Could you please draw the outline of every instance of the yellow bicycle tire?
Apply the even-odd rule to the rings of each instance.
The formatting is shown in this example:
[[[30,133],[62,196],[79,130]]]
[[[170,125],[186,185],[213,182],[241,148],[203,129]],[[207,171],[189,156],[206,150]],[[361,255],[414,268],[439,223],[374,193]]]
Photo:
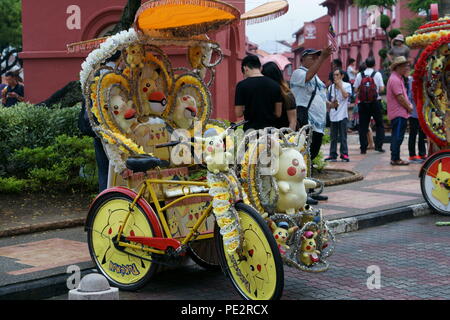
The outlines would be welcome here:
[[[109,281],[113,286],[123,290],[132,291],[136,290],[144,286],[157,271],[157,265],[150,261],[133,256],[132,254],[148,259],[152,260],[152,254],[139,250],[124,248],[119,249],[113,244],[114,236],[117,236],[119,228],[123,223],[133,199],[127,195],[119,192],[115,192],[106,195],[95,202],[91,209],[87,223],[88,240],[88,244],[91,257],[98,269]],[[154,236],[154,229],[144,209],[137,203],[123,232],[124,237],[132,235],[150,237]]]
[[[224,272],[230,279],[234,287],[242,298],[246,300],[276,300],[281,298],[284,286],[284,272],[282,259],[275,240],[266,223],[257,211],[251,207],[242,203],[237,203],[235,207],[240,219],[240,223],[244,236],[242,248],[244,256],[246,260],[239,261],[238,254],[236,253],[229,255],[224,247],[222,237],[216,224],[215,234],[216,244],[222,268]],[[232,259],[237,262],[235,267]]]

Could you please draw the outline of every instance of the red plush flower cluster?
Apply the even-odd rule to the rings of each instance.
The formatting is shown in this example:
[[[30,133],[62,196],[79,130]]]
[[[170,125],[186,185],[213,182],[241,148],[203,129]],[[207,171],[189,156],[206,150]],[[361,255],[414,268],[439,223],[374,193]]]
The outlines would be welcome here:
[[[447,25],[450,22],[447,20],[445,21],[435,22],[431,22],[426,24],[419,27],[419,29],[423,29],[436,27],[441,26]]]
[[[449,35],[442,37],[437,41],[430,45],[425,48],[420,57],[415,65],[415,69],[414,76],[415,83],[421,83],[423,78],[427,72],[427,69],[426,69],[429,57],[444,44],[450,43],[450,35]]]

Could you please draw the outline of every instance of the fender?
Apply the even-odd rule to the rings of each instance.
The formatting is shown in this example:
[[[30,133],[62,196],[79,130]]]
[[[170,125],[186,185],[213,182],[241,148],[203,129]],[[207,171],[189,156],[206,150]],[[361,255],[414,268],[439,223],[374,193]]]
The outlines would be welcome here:
[[[425,171],[424,168],[431,162],[435,160],[435,158],[441,154],[446,153],[448,153],[449,158],[450,156],[450,149],[443,149],[445,150],[441,150],[435,153],[431,156],[423,163],[419,173],[419,178],[422,178]]]
[[[152,208],[145,199],[141,197],[137,203],[142,207],[150,221],[154,230],[154,237],[164,237],[163,231],[158,218]],[[133,199],[137,197],[137,193],[127,188],[123,187],[114,187],[109,189],[105,190],[99,194],[91,204],[89,210],[86,220],[85,227],[85,232],[87,232],[86,226],[88,225],[88,222],[92,215],[92,207],[96,202],[101,200],[103,196],[113,193],[121,193],[127,195]]]

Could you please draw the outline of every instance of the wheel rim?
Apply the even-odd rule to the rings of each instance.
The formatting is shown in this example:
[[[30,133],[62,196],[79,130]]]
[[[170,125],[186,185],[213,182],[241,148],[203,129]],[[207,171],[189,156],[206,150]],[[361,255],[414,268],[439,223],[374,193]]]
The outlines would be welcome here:
[[[235,284],[242,295],[252,300],[270,300],[274,295],[276,290],[277,278],[277,272],[276,263],[269,243],[263,231],[255,220],[249,215],[242,211],[238,211],[242,230],[244,235],[244,239],[242,248],[243,255],[246,259],[240,261],[238,253],[230,255],[226,252],[224,252],[231,276],[232,280]],[[234,267],[235,264],[239,267]]]
[[[441,213],[450,214],[450,191],[442,186],[448,180],[450,180],[450,154],[444,154],[439,156],[427,165],[422,176],[421,181],[423,196],[431,206]]]
[[[119,228],[124,222],[129,209],[130,202],[123,199],[112,199],[100,206],[94,218],[91,233],[91,245],[93,257],[97,266],[101,269],[103,274],[112,281],[124,285],[132,285],[142,280],[150,271],[152,263],[137,257],[133,257],[126,253],[117,249],[114,245],[112,240],[118,234]],[[153,234],[151,227],[144,213],[136,206],[130,216],[126,227],[123,232],[123,236],[140,236],[151,237]],[[152,258],[150,254],[145,254],[141,251],[131,249],[127,249],[127,252],[148,258]]]

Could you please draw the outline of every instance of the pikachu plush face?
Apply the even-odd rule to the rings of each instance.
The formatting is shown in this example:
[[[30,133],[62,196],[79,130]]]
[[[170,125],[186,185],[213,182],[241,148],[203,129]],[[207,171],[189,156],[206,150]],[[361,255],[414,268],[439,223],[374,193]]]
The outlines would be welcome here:
[[[433,197],[443,204],[443,205],[448,206],[449,202],[450,192],[450,172],[443,171],[442,166],[442,162],[440,162],[438,166],[438,170],[435,178],[432,178],[432,183],[434,187],[433,191],[432,192]]]

